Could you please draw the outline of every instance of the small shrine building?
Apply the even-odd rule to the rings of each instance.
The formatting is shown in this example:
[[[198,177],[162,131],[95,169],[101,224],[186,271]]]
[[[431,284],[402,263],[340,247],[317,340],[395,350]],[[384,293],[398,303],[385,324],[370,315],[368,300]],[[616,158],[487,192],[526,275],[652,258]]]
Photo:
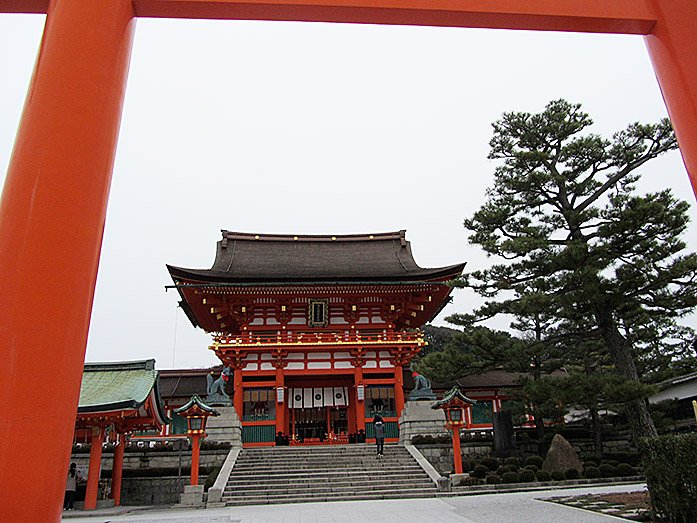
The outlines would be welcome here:
[[[372,435],[372,417],[379,413],[385,421],[388,441],[398,439],[398,420],[404,405],[403,371],[425,343],[419,327],[432,320],[447,303],[451,290],[447,282],[461,275],[465,264],[423,269],[416,264],[404,231],[361,235],[270,235],[222,231],[212,268],[204,270],[167,266],[181,299],[180,305],[193,325],[213,334],[211,349],[225,365],[233,369],[233,405],[243,424],[244,446],[273,445],[278,432],[291,435],[293,443],[346,442],[348,434],[364,431],[369,439]]]
[[[133,432],[144,431],[160,431],[171,421],[165,411],[159,391],[158,372],[155,368],[155,359],[138,361],[107,363],[85,363],[75,424],[75,441],[90,442],[90,457],[84,508],[88,510],[97,508],[98,487],[100,475],[103,444],[108,440],[115,443],[110,494],[116,506],[120,505],[123,459],[128,436]]]

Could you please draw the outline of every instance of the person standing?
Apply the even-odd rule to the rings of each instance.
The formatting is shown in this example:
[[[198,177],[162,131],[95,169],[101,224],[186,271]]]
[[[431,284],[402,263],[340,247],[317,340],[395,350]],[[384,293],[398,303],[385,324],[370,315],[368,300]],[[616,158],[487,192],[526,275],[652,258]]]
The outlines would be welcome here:
[[[374,435],[375,435],[377,450],[377,457],[381,459],[384,455],[384,442],[385,436],[384,425],[384,421],[382,417],[378,415],[376,415],[373,420]]]
[[[81,478],[79,473],[76,468],[76,463],[72,462],[70,465],[66,483],[64,502],[64,509],[69,510],[74,510],[74,503],[78,482]]]

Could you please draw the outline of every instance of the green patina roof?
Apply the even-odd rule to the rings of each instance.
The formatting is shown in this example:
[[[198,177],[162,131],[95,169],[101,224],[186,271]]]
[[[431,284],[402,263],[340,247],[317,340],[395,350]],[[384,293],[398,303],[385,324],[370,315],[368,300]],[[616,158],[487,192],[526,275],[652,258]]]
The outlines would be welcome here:
[[[88,412],[100,410],[108,410],[120,408],[137,408],[144,403],[157,383],[158,374],[154,367],[155,361],[152,359],[140,361],[109,363],[86,363],[84,369],[79,400],[78,412]]]
[[[194,395],[186,404],[179,408],[173,411],[180,414],[188,410],[192,407],[195,406],[199,408],[203,411],[207,412],[214,416],[218,416],[221,414],[216,410],[202,401],[198,395]]]
[[[434,409],[442,408],[447,404],[455,400],[458,400],[463,403],[467,403],[472,404],[476,403],[476,401],[467,397],[460,391],[458,387],[454,387],[449,391],[447,392],[441,400],[434,403],[431,408]]]

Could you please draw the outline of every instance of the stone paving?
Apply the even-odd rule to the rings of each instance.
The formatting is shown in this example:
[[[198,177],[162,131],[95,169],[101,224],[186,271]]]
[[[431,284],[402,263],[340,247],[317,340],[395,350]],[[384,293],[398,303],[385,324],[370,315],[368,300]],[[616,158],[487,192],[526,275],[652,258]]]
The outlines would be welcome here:
[[[118,523],[125,522],[160,523],[170,522],[179,523],[355,523],[369,522],[400,523],[537,523],[543,522],[596,523],[607,523],[624,520],[613,515],[583,510],[578,507],[548,501],[559,497],[560,490],[541,491],[417,499],[313,503],[277,505],[262,505],[191,510],[161,508],[132,508],[124,507],[104,513],[84,513],[71,512],[66,514],[70,521],[76,523]],[[630,492],[643,490],[646,485],[639,483],[632,485],[620,485],[600,487],[581,487],[564,491],[564,498],[618,492]]]
[[[613,503],[609,501],[598,499],[597,495],[585,496],[565,496],[549,498],[544,501],[562,504],[568,506],[614,516],[630,520],[643,521],[651,512],[647,510],[628,507],[620,503]]]

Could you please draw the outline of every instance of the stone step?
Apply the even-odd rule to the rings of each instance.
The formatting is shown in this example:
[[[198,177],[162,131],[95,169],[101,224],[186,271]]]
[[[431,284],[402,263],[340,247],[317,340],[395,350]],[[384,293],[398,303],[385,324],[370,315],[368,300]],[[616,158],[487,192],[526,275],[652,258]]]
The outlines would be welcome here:
[[[247,484],[261,482],[267,483],[300,482],[304,483],[322,481],[335,481],[339,480],[355,482],[368,480],[374,477],[382,478],[405,479],[420,479],[428,476],[422,471],[411,470],[405,473],[384,474],[381,470],[379,473],[371,472],[362,472],[348,475],[342,474],[315,473],[304,475],[250,475],[244,476],[232,475],[229,479],[229,483],[234,484]]]
[[[371,445],[335,447],[267,447],[242,450],[232,471],[223,493],[223,501],[230,505],[278,503],[292,503],[365,499],[391,499],[435,496],[438,491],[429,477],[404,448],[394,445],[386,446],[384,458],[379,459],[375,457],[376,448]]]
[[[422,469],[417,466],[401,467],[379,467],[373,466],[369,468],[365,467],[353,470],[320,469],[300,470],[295,469],[285,470],[262,469],[246,470],[239,471],[233,469],[232,473],[230,477],[242,477],[259,476],[268,478],[275,477],[282,477],[295,478],[305,476],[318,476],[330,477],[367,474],[378,474],[382,475],[391,474],[399,475],[406,474],[416,474],[422,472]]]
[[[438,491],[435,488],[427,491],[408,492],[397,490],[376,491],[344,494],[328,495],[322,494],[315,496],[283,496],[269,497],[265,496],[257,497],[224,497],[223,501],[228,506],[252,505],[267,504],[302,503],[315,502],[348,501],[388,499],[397,499],[426,498],[435,497]]]
[[[433,483],[428,476],[399,479],[387,479],[382,478],[366,479],[356,481],[348,480],[335,480],[330,483],[318,481],[305,481],[301,482],[297,481],[290,483],[286,481],[279,481],[267,482],[257,481],[253,483],[237,482],[229,482],[225,488],[226,491],[257,490],[268,490],[289,488],[300,489],[306,489],[332,487],[345,487],[349,488],[354,487],[368,487],[373,486],[377,487],[388,485],[392,487],[405,486],[407,487],[424,484],[428,486]]]
[[[410,463],[393,462],[373,459],[369,462],[361,463],[329,463],[313,465],[309,464],[274,465],[262,464],[251,466],[244,465],[239,467],[235,466],[235,472],[245,472],[266,471],[277,472],[286,471],[290,472],[295,471],[325,470],[332,471],[344,471],[370,469],[401,468],[408,469],[416,466],[413,461]]]
[[[323,485],[293,486],[288,485],[284,488],[275,487],[226,489],[224,494],[234,496],[240,495],[242,496],[261,495],[274,496],[304,494],[337,493],[345,493],[382,490],[386,489],[393,490],[418,490],[427,489],[433,487],[433,483],[427,480],[421,482],[404,485],[382,484],[337,485],[327,484]]]

